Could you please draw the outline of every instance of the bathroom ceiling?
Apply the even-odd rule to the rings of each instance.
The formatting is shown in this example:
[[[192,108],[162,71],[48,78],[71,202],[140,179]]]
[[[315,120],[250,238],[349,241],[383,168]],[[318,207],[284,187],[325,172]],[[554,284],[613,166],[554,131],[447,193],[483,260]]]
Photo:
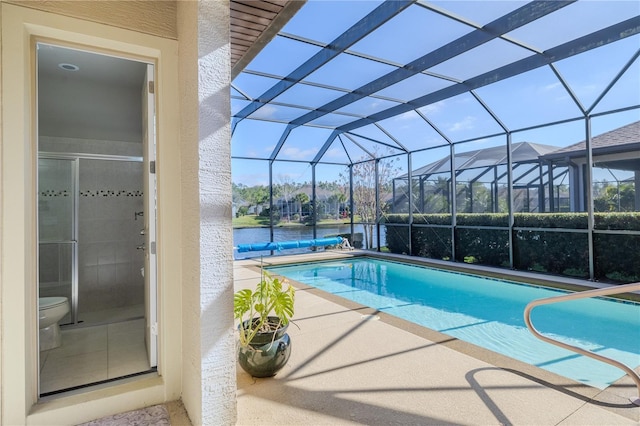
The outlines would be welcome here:
[[[138,143],[142,140],[141,123],[141,106],[142,88],[146,71],[146,64],[125,59],[43,44],[38,46],[38,78],[39,134],[54,137],[134,142]]]
[[[100,82],[100,84],[111,84],[128,87],[139,87],[144,79],[145,65],[138,62],[105,55],[96,54],[74,49],[58,47],[44,44],[40,44],[38,50],[38,66],[44,76],[56,78],[71,78],[83,80],[89,82]],[[57,67],[61,63],[69,63],[79,66],[79,71],[70,73]]]
[[[146,64],[105,55],[100,55],[78,50],[41,44],[38,51],[39,80],[39,131],[40,135],[71,138],[113,140],[131,142],[140,142],[142,136],[140,111],[141,93],[146,68]],[[274,36],[305,2],[304,0],[232,0],[230,4],[231,26],[231,56],[232,74],[237,75]],[[71,64],[78,67],[77,72],[61,69],[59,64]]]

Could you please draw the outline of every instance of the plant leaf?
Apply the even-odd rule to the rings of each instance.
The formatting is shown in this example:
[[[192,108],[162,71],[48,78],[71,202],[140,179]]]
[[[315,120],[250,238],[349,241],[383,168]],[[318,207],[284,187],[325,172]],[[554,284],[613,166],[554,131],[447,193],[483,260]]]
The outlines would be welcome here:
[[[234,317],[237,319],[242,320],[243,315],[251,310],[253,299],[253,294],[252,290],[248,289],[240,290],[234,294]]]

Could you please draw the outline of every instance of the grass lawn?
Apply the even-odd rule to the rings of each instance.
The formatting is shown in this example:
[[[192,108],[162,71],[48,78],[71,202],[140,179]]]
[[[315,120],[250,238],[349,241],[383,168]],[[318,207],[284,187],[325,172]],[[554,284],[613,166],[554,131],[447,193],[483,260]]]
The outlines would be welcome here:
[[[233,227],[243,228],[244,227],[256,227],[269,226],[269,217],[263,217],[256,215],[247,215],[234,218],[232,220]]]

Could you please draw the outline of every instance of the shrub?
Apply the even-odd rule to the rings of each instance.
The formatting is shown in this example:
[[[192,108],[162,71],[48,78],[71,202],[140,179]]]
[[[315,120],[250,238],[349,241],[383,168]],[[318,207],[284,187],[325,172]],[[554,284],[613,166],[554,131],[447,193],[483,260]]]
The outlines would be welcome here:
[[[588,228],[588,217],[586,213],[514,213],[513,248],[514,269],[549,273],[574,277],[587,278],[589,269]],[[593,238],[595,274],[596,279],[626,283],[640,280],[640,236],[631,234],[614,234],[598,232],[608,230],[640,230],[640,212],[598,213],[594,215],[595,229]],[[503,213],[493,214],[467,214],[456,214],[455,245],[456,261],[503,267],[510,267],[508,215]],[[451,259],[452,233],[451,227],[452,219],[450,214],[414,214],[411,237],[408,232],[409,214],[391,214],[386,216],[387,246],[391,252],[409,254],[409,238],[411,238],[411,255],[437,259]]]

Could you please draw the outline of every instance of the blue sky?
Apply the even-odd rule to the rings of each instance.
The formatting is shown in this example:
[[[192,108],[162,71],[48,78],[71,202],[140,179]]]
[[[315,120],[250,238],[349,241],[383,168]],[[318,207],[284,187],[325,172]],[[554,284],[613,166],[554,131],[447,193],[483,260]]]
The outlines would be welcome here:
[[[464,22],[454,21],[415,3],[354,45],[321,68],[304,78],[305,84],[298,84],[276,97],[275,102],[287,105],[267,105],[238,123],[232,139],[232,155],[236,157],[268,158],[279,140],[288,122],[394,70],[394,64],[404,65],[433,50],[474,30],[473,25],[481,26],[527,3],[523,2],[432,1],[428,4],[459,16]],[[328,114],[291,131],[277,159],[305,161],[301,164],[275,162],[274,182],[289,180],[300,182],[312,180],[310,162],[332,132],[333,128],[376,113],[532,55],[522,44],[540,52],[640,14],[640,1],[589,1],[571,4],[550,15],[506,34],[509,40],[495,39],[459,56],[434,66],[421,73],[379,91],[337,111],[342,114]],[[379,121],[380,127],[368,124],[333,142],[322,161],[342,163],[359,159],[375,149],[374,139],[393,146],[398,142],[410,150],[439,146],[447,143],[423,118],[428,119],[454,143],[487,135],[484,139],[457,145],[457,152],[504,144],[504,138],[488,137],[503,131],[473,95],[466,93]],[[232,83],[232,114],[237,113],[250,103],[241,97],[256,98],[279,81],[264,75],[285,76],[381,3],[349,0],[336,1],[309,0],[283,29],[283,33],[311,41],[307,43],[287,37],[277,36]],[[511,131],[580,116],[580,111],[550,66],[543,67],[476,89],[475,93]],[[640,36],[636,35],[554,63],[556,69],[585,108],[589,109],[640,48]],[[594,114],[640,104],[640,60],[636,59],[612,89],[593,108]],[[562,147],[584,140],[584,122],[578,122],[513,134],[513,142],[529,141]],[[233,182],[249,185],[268,184],[267,162],[234,160],[232,166]],[[592,119],[592,131],[596,135],[640,119],[640,109]],[[317,166],[317,180],[336,180],[343,166]],[[413,169],[441,157],[442,149],[414,156]],[[369,60],[371,56],[384,59],[385,63]]]

